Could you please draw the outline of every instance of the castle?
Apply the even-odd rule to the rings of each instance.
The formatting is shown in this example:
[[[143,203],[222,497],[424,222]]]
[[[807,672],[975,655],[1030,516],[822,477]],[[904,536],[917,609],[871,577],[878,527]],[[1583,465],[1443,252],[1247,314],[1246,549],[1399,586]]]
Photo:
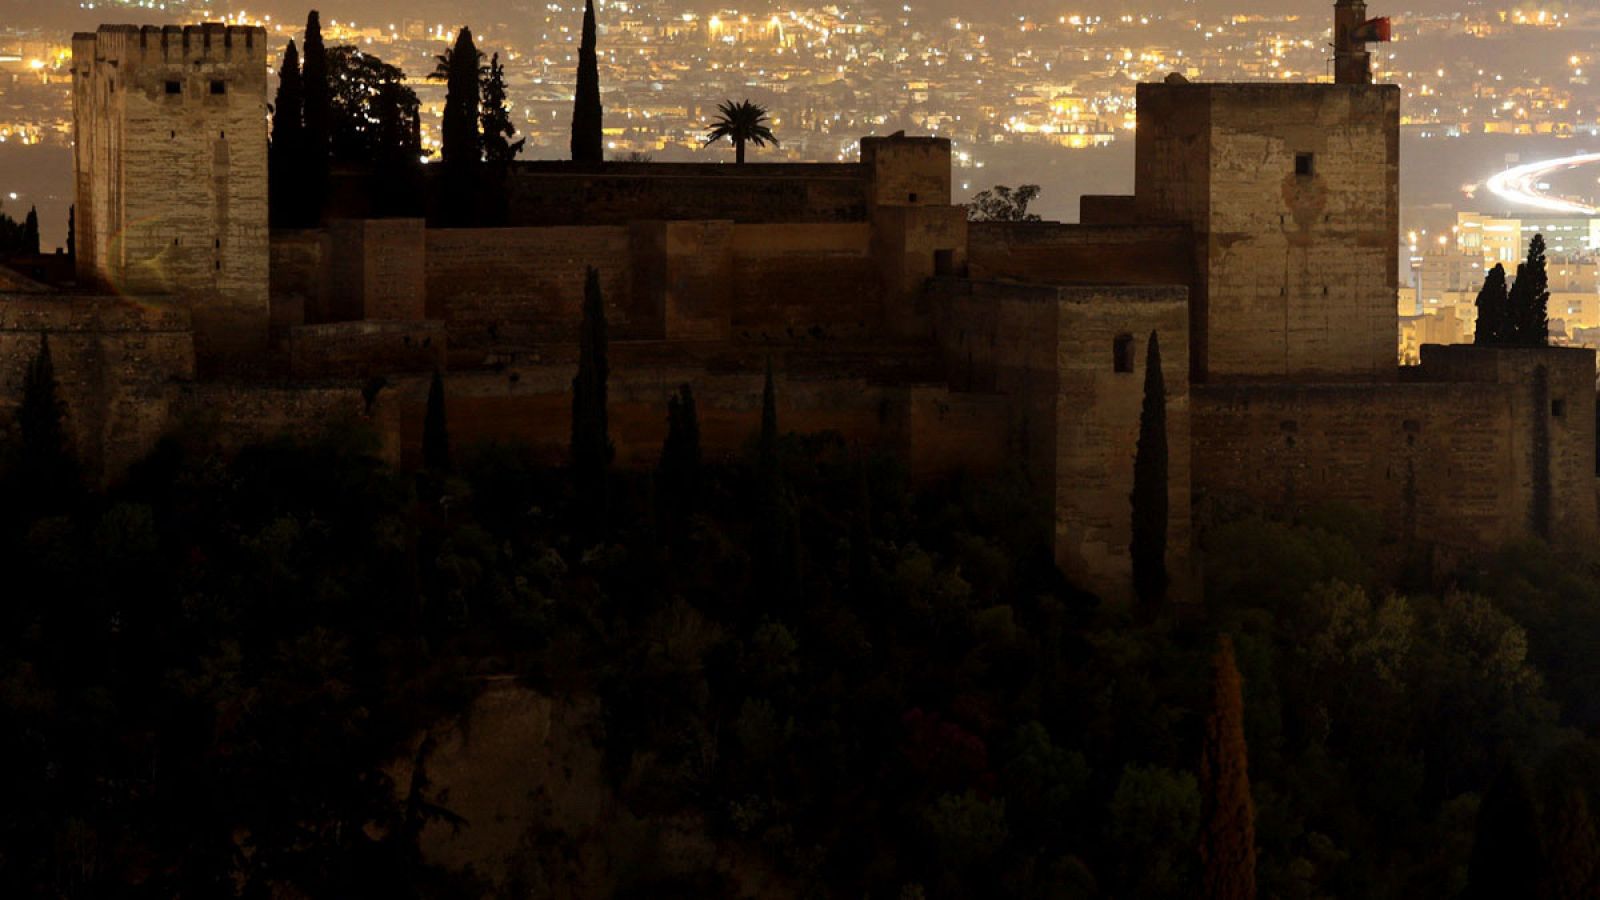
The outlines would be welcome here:
[[[507,179],[507,224],[492,228],[431,228],[421,219],[332,219],[311,230],[267,228],[266,32],[246,27],[104,28],[74,37],[78,284],[100,286],[61,292],[0,269],[0,405],[18,402],[25,368],[48,333],[76,449],[97,478],[112,481],[172,427],[200,424],[225,447],[355,419],[375,430],[387,459],[406,465],[418,459],[428,377],[444,370],[453,441],[516,440],[555,462],[564,455],[585,268],[599,269],[611,335],[610,419],[620,465],[653,465],[665,432],[665,399],[680,382],[694,385],[707,455],[731,455],[756,428],[766,359],[777,371],[781,424],[793,432],[832,430],[854,445],[896,455],[917,479],[1025,463],[1040,491],[1041,522],[1068,577],[1114,602],[1130,596],[1130,494],[1148,335],[1159,334],[1167,394],[1170,508],[1168,562],[1180,594],[1193,583],[1192,525],[1205,504],[1240,501],[1275,512],[1343,501],[1377,513],[1389,541],[1451,559],[1533,535],[1576,546],[1596,537],[1595,361],[1591,350],[1425,346],[1421,365],[1400,370],[1395,359],[1398,223],[1399,89],[1369,83],[1365,53],[1345,35],[1361,17],[1360,5],[1342,1],[1335,84],[1189,84],[1178,78],[1138,86],[1135,195],[1083,197],[1080,224],[972,222],[952,200],[949,142],[901,135],[863,138],[859,162],[842,164],[515,163]]]

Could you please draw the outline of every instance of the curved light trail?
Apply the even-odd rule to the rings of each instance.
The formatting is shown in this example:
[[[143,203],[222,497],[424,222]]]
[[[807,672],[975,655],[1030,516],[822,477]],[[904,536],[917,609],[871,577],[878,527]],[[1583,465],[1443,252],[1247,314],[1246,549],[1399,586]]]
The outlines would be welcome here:
[[[1517,166],[1489,178],[1485,184],[1488,189],[1503,200],[1551,212],[1581,215],[1594,215],[1600,212],[1600,208],[1567,198],[1553,197],[1541,193],[1538,184],[1543,178],[1553,172],[1600,162],[1600,153],[1586,153]]]

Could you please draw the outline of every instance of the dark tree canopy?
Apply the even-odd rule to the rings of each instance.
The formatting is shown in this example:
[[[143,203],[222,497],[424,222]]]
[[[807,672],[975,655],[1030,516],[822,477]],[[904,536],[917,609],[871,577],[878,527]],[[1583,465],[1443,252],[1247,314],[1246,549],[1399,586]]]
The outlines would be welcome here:
[[[516,133],[507,104],[507,97],[504,70],[496,53],[491,56],[489,67],[482,77],[480,121],[485,158],[492,164],[502,164],[510,162],[520,153],[525,143],[525,139],[512,141]]]
[[[1028,207],[1041,191],[1038,184],[1024,184],[1014,189],[1005,185],[999,185],[976,194],[967,207],[968,221],[1041,221],[1041,216],[1028,212]]]
[[[593,0],[586,0],[581,37],[570,141],[571,159],[577,162],[601,162],[603,158],[603,115],[598,72],[596,23]]]
[[[1487,900],[1514,897],[1537,897],[1544,874],[1544,855],[1539,819],[1527,776],[1519,766],[1506,764],[1491,784],[1479,807],[1476,830],[1468,870],[1467,900]]]
[[[1213,682],[1211,711],[1206,720],[1201,765],[1201,852],[1203,869],[1202,896],[1208,900],[1252,900],[1256,895],[1256,856],[1253,800],[1250,793],[1241,678],[1236,664],[1232,639],[1222,634],[1213,661]]]
[[[1548,327],[1547,308],[1549,296],[1546,263],[1546,245],[1542,234],[1536,234],[1530,243],[1527,260],[1518,266],[1517,275],[1509,293],[1510,344],[1523,347],[1542,347],[1548,343]]]
[[[1130,500],[1132,507],[1132,530],[1130,549],[1135,594],[1140,604],[1148,607],[1161,603],[1165,598],[1169,577],[1166,562],[1169,511],[1168,450],[1165,389],[1157,334],[1153,331],[1148,340],[1145,370],[1144,392],[1135,454],[1133,484]]]
[[[436,369],[433,374],[427,398],[423,430],[423,465],[426,470],[436,473],[450,472],[452,466],[444,387],[441,371]]]
[[[1488,346],[1504,345],[1510,341],[1511,315],[1507,286],[1506,273],[1503,265],[1497,264],[1489,272],[1475,302],[1477,310],[1477,320],[1474,344]]]
[[[336,89],[332,97],[332,145],[334,158],[342,164],[380,168],[394,163],[421,161],[420,135],[416,129],[419,104],[414,91],[405,84],[405,72],[354,46],[337,46],[327,51],[329,72]]]
[[[302,174],[305,185],[305,195],[320,203],[327,190],[332,142],[333,91],[330,81],[329,62],[321,31],[319,11],[312,10],[308,16],[302,55],[302,88],[304,103],[304,160]]]
[[[606,478],[614,451],[609,435],[607,401],[609,372],[607,358],[608,343],[607,326],[598,270],[590,266],[587,271],[580,337],[578,371],[573,381],[571,445],[571,462],[581,515],[587,517],[590,530],[603,520],[607,503]]]
[[[445,104],[441,129],[443,163],[451,167],[472,166],[482,160],[483,144],[479,128],[479,101],[480,95],[479,72],[481,56],[474,43],[470,28],[462,27],[450,52]]]
[[[278,71],[279,81],[272,112],[271,137],[269,156],[270,216],[273,224],[283,226],[300,223],[304,214],[304,178],[301,170],[305,153],[304,122],[304,92],[297,46],[291,38],[286,48]]]
[[[684,383],[668,400],[668,431],[663,446],[658,469],[658,488],[663,518],[669,526],[680,526],[693,511],[694,502],[699,493],[702,467],[699,424],[691,386]]]
[[[758,147],[778,146],[779,142],[769,127],[767,109],[746,99],[738,103],[728,100],[718,105],[719,115],[712,122],[705,141],[706,147],[725,138],[735,145],[737,163],[744,164],[746,144],[753,144]]]

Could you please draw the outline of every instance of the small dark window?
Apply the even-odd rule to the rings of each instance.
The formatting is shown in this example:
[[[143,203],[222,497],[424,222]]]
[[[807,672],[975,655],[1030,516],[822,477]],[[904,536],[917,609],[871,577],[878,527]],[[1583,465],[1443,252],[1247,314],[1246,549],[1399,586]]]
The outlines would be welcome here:
[[[179,240],[178,238],[174,238],[173,243],[174,247],[179,245]]]
[[[226,86],[225,81],[215,79],[210,81],[210,93],[213,95],[222,95],[226,93]]]
[[[1297,153],[1295,159],[1295,174],[1298,176],[1312,176],[1314,173],[1314,154],[1310,153]]]
[[[934,274],[943,276],[955,274],[954,255],[954,250],[948,249],[934,250]]]
[[[181,94],[181,82],[176,80],[169,80],[165,82],[165,92],[170,95]]]
[[[1559,418],[1564,417],[1566,413],[1566,403],[1564,398],[1557,398],[1552,400],[1551,405],[1551,416]]]
[[[215,262],[215,268],[218,272],[222,268],[220,260]]]
[[[918,203],[918,194],[913,192],[908,194],[908,203]]]
[[[1113,354],[1114,371],[1118,373],[1132,373],[1134,369],[1133,335],[1129,334],[1121,334],[1114,339]]]

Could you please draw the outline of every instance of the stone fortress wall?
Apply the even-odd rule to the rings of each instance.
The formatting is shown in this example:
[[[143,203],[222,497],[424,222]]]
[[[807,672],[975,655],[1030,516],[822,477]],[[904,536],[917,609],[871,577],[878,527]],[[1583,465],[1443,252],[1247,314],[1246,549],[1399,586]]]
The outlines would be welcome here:
[[[695,386],[706,455],[726,459],[743,452],[759,421],[762,374],[771,359],[784,429],[833,432],[850,447],[896,454],[917,478],[1021,467],[1039,487],[1038,522],[1066,575],[1113,602],[1130,596],[1131,479],[1150,335],[1159,335],[1168,398],[1170,564],[1176,593],[1195,597],[1194,511],[1233,498],[1289,514],[1328,502],[1352,502],[1378,513],[1388,541],[1468,555],[1530,534],[1579,545],[1596,535],[1594,357],[1589,351],[1425,347],[1423,367],[1401,374],[1393,357],[1399,92],[1374,85],[1141,85],[1135,196],[1083,198],[1083,223],[971,223],[951,201],[949,142],[900,136],[863,139],[860,162],[828,165],[517,164],[510,173],[507,227],[444,230],[417,220],[332,216],[320,229],[266,233],[263,36],[209,26],[182,30],[108,28],[75,39],[81,272],[144,299],[44,295],[14,278],[0,295],[0,399],[13,404],[41,332],[52,336],[73,435],[97,477],[113,480],[169,427],[202,428],[221,448],[353,422],[377,432],[385,459],[416,464],[430,373],[443,370],[453,441],[517,441],[554,463],[565,455],[586,268],[599,270],[611,337],[610,420],[621,466],[652,466],[666,431],[665,398],[681,383]],[[215,320],[224,311],[263,352],[233,354]],[[181,212],[171,200],[180,174],[198,194]],[[248,373],[217,364],[238,357],[257,363]],[[139,220],[116,219],[116,209],[149,211]]]

